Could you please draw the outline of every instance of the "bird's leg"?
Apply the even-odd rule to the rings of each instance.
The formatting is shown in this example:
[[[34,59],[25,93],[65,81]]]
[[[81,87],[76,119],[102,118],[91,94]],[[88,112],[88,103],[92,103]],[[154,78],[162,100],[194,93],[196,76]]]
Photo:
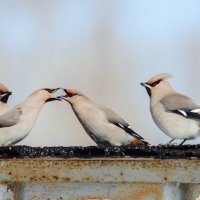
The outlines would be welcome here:
[[[188,140],[186,139],[185,139],[178,145],[183,145],[184,142]]]
[[[175,139],[175,138],[171,140],[165,145],[171,145],[171,144]]]

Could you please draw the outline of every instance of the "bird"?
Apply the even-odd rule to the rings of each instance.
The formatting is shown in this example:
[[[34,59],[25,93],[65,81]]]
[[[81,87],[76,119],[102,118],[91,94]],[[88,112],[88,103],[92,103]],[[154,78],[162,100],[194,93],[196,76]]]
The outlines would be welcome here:
[[[10,95],[13,93],[9,91],[9,90],[4,84],[0,83],[0,115],[4,113],[9,110],[9,107],[7,103],[8,100]]]
[[[62,96],[57,97],[64,100],[68,102],[71,106],[76,116],[86,132],[91,138],[98,146],[114,146],[129,145],[127,144],[134,145],[148,145],[149,143],[144,140],[145,139],[131,129],[130,125],[116,113],[110,109],[96,103],[92,101],[85,95],[81,92],[74,89],[64,89],[66,94]]]
[[[153,119],[158,128],[163,131],[163,132],[172,139],[166,144],[169,145],[176,139],[182,140],[181,145],[185,143],[188,140],[197,138],[200,134],[200,106],[195,103],[194,100],[189,97],[179,93],[175,91],[172,87],[167,81],[168,78],[172,77],[172,75],[168,73],[162,73],[156,75],[150,79],[146,82],[140,84],[145,87],[148,94],[150,98],[150,111]]]
[[[10,146],[15,144],[21,141],[22,140],[28,135],[32,128],[42,108],[45,103],[50,101],[59,100],[58,98],[53,96],[53,93],[59,89],[60,88],[52,89],[47,88],[43,88],[37,90],[33,92],[23,101],[22,102],[6,112],[4,114],[0,115],[0,146]]]

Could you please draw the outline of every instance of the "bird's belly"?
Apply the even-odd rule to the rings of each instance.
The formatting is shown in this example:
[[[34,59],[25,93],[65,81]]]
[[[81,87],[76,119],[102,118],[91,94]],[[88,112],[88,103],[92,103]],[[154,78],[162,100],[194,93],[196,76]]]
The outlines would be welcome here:
[[[111,123],[106,120],[104,112],[99,112],[99,109],[94,108],[90,108],[90,110],[88,111],[82,112],[78,111],[78,108],[76,108],[76,115],[81,123],[83,127],[90,137],[99,145],[98,141],[99,142],[103,144],[117,145],[128,144],[129,140],[130,142],[131,140],[128,134],[122,129]]]
[[[200,135],[200,129],[199,125],[200,123],[194,120],[190,119],[188,119],[179,115],[174,114],[165,112],[161,118],[158,113],[156,117],[152,114],[154,121],[159,128],[170,137],[172,138],[183,139],[188,139],[198,137],[196,136]]]
[[[14,144],[20,141],[27,136],[27,135],[30,131],[31,128],[27,124],[23,125],[24,124],[20,124],[10,127],[1,128],[0,131],[0,146],[5,146]]]

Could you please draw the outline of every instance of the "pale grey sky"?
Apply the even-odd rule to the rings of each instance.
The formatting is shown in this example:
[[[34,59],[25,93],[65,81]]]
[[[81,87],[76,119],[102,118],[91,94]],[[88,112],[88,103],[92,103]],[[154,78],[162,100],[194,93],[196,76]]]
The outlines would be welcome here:
[[[140,134],[152,144],[165,143],[170,139],[161,132],[152,121],[149,110],[149,99],[144,89],[138,83],[145,81],[155,74],[163,72],[170,72],[175,76],[168,81],[179,91],[191,96],[200,104],[199,80],[200,64],[200,1],[196,0],[159,1],[155,0],[84,0],[55,0],[29,0],[10,0],[6,1],[0,0],[0,67],[2,74],[0,82],[6,84],[13,93],[9,104],[13,106],[21,101],[34,90],[41,87],[57,87],[74,88],[82,91],[93,100],[114,110],[120,115]],[[29,136],[19,143],[33,146],[68,145],[93,145],[93,141],[88,137],[73,113],[69,105],[65,102],[53,102],[45,105]],[[199,139],[193,142],[198,143]]]

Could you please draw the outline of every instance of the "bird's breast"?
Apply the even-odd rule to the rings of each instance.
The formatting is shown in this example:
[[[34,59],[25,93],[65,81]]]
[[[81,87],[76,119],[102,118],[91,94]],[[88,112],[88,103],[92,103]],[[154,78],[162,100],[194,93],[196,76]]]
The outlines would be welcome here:
[[[190,119],[184,117],[175,113],[169,112],[167,112],[161,104],[156,106],[152,109],[151,110],[152,117],[157,126],[165,133],[170,137],[172,138],[183,139],[197,137],[200,133],[200,129],[199,124],[197,121]]]

